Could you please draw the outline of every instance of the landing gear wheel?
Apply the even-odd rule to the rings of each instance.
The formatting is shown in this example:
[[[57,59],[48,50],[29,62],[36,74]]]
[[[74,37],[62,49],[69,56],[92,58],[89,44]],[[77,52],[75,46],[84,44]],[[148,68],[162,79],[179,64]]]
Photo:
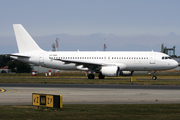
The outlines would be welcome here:
[[[158,78],[155,76],[153,76],[152,79],[155,80]]]
[[[152,79],[154,80],[158,79],[157,78],[155,74],[156,71],[154,70],[152,71],[153,75]]]
[[[94,79],[95,78],[94,74],[89,74],[88,77],[88,79]]]
[[[100,78],[98,79],[104,79],[106,77],[100,73],[98,77]]]

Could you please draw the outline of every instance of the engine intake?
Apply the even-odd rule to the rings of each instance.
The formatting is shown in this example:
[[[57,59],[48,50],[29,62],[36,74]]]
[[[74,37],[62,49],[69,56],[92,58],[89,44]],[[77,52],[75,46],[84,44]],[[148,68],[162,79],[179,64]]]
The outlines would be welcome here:
[[[101,71],[102,75],[107,76],[113,77],[118,76],[119,76],[120,71],[119,67],[115,66],[103,66],[101,69]]]

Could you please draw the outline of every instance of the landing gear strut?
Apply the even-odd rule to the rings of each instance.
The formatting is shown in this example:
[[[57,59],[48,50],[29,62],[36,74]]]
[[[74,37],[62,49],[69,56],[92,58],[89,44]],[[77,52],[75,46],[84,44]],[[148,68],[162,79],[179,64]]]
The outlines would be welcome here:
[[[152,71],[153,75],[152,79],[154,80],[158,79],[157,78],[155,74],[155,71]]]
[[[94,74],[89,74],[88,77],[88,79],[94,79],[95,78]]]
[[[105,78],[104,74],[103,76],[101,72],[98,77],[100,78],[98,79],[104,79]]]

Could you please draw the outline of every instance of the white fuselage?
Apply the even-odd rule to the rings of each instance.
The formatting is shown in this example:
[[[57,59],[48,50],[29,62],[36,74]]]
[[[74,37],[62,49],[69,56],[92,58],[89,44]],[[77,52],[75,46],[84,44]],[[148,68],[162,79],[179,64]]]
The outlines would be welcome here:
[[[74,63],[67,63],[60,60],[76,61],[84,63],[93,63],[105,65],[111,65],[109,64],[115,65],[120,67],[120,70],[127,71],[146,71],[155,70],[155,71],[159,70],[163,70],[172,69],[176,67],[177,67],[178,63],[167,55],[163,53],[157,52],[136,52],[132,51],[126,52],[109,52],[105,51],[101,52],[97,51],[98,52],[83,52],[79,51],[69,52],[70,51],[62,52],[51,52],[41,51],[39,52],[35,51],[37,52],[32,52],[26,53],[24,54],[30,56],[30,58],[12,57],[19,60],[30,63],[43,66],[44,67],[53,68],[63,70],[79,70],[77,67],[78,65]],[[164,59],[161,58],[165,57],[164,58]]]

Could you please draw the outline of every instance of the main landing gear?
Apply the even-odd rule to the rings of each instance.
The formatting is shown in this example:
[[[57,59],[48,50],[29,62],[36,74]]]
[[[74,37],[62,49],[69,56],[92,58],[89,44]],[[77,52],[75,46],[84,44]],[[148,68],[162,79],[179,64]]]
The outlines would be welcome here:
[[[152,71],[153,76],[152,79],[154,80],[158,79],[157,78],[155,74],[155,71]]]
[[[89,74],[88,77],[88,79],[94,79],[95,78],[94,74]],[[99,79],[104,79],[105,78],[104,74],[103,76],[101,72],[98,76]]]
[[[88,79],[94,79],[95,78],[94,74],[89,74],[88,77]]]
[[[100,78],[98,79],[104,79],[105,78],[104,74],[103,76],[101,72],[98,77]]]

